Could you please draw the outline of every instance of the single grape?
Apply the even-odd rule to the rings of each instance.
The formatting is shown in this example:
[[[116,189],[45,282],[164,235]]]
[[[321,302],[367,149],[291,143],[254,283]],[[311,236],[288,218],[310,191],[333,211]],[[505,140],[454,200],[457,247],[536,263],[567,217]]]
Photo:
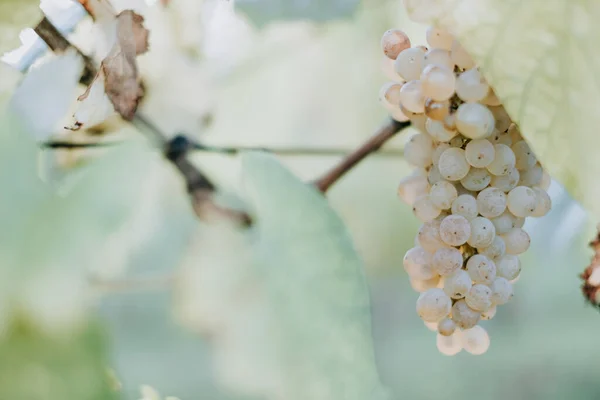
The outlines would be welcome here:
[[[508,146],[512,146],[512,141],[509,134],[506,132],[501,132],[496,128],[492,134],[488,139],[493,145],[498,144],[503,144]]]
[[[411,278],[417,280],[428,280],[434,278],[436,274],[431,267],[432,256],[421,247],[413,247],[407,251],[404,257],[403,262],[404,269]]]
[[[429,27],[426,32],[426,39],[428,44],[433,48],[443,49],[446,50],[451,50],[454,38],[451,34],[446,31],[439,28],[433,27]]]
[[[476,65],[473,60],[470,56],[457,40],[454,40],[452,45],[450,54],[453,62],[460,68],[464,69],[468,69],[472,68]]]
[[[526,186],[532,186],[539,185],[543,178],[543,169],[538,163],[529,169],[522,171],[520,176],[519,185]]]
[[[438,322],[431,322],[423,321],[424,325],[428,328],[427,329],[433,332],[437,332],[438,328]]]
[[[387,82],[380,88],[379,98],[382,103],[387,109],[391,110],[399,108],[400,102],[400,91],[403,84],[395,82]]]
[[[451,112],[448,116],[444,118],[443,122],[446,129],[451,130],[456,130],[456,114]],[[451,145],[453,146],[451,147],[462,147],[462,142],[460,146]],[[458,138],[461,139],[461,142],[465,139],[463,138]]]
[[[542,178],[540,182],[536,185],[541,189],[546,191],[549,189],[551,182],[551,178],[547,171],[543,170]]]
[[[429,118],[436,121],[440,121],[442,124],[446,117],[450,116],[450,103],[448,100],[444,101],[436,101],[428,97],[425,102],[425,115]],[[445,130],[450,130],[448,129],[444,126]]]
[[[505,278],[510,281],[515,280],[519,275],[521,271],[521,265],[520,261],[518,257],[514,255],[507,254],[498,260],[496,264],[496,273],[497,277],[501,277]]]
[[[506,254],[516,255],[521,254],[528,250],[530,243],[530,238],[526,231],[520,228],[513,228],[506,233],[501,236],[505,242],[506,248]]]
[[[492,294],[491,300],[494,305],[501,305],[505,304],[512,298],[513,294],[513,288],[511,283],[507,279],[502,277],[497,277],[494,281],[491,286]]]
[[[454,73],[448,68],[434,64],[430,64],[425,67],[422,72],[420,77],[422,92],[425,97],[431,98],[437,101],[444,101],[449,99],[453,96],[455,89],[455,85],[456,79]]]
[[[409,121],[409,119],[402,111],[399,107],[393,108],[395,109],[390,110],[390,116],[395,120],[399,122],[404,122]]]
[[[426,52],[425,54],[423,67],[425,68],[430,65],[437,65],[445,68],[450,71],[454,71],[454,63],[451,58],[449,51],[441,49],[434,48]]]
[[[422,88],[422,83],[418,80],[412,80],[405,83],[400,90],[400,105],[412,112],[417,113],[424,113],[425,109],[425,99]]]
[[[461,268],[463,263],[463,259],[462,255],[458,249],[452,247],[439,249],[435,252],[432,258],[431,265],[434,271],[440,275],[445,276],[451,275],[452,273]]]
[[[462,299],[455,302],[451,310],[452,315],[452,319],[460,329],[467,329],[471,328],[476,325],[480,318],[481,313],[469,307],[464,299]]]
[[[430,289],[420,294],[416,304],[416,310],[421,319],[428,322],[438,322],[447,316],[450,312],[452,304],[450,297],[448,297],[442,289],[434,288],[436,289]]]
[[[508,146],[501,144],[494,145],[495,153],[495,159],[486,167],[491,174],[500,176],[503,175],[507,175],[515,166],[515,156],[512,150]]]
[[[480,254],[476,254],[469,258],[466,264],[466,270],[473,282],[477,284],[488,285],[492,283],[496,277],[496,268],[495,264],[492,260],[485,256]]]
[[[419,133],[412,136],[406,144],[404,148],[404,155],[406,160],[411,164],[418,167],[427,167],[432,164],[432,158],[434,146],[433,141],[429,135],[423,133]]]
[[[428,252],[433,253],[441,248],[448,247],[441,239],[440,235],[440,231],[441,221],[435,220],[428,222],[424,223],[420,228],[417,235],[417,240],[420,246]]]
[[[546,191],[538,187],[534,187],[533,189],[536,194],[536,206],[534,210],[530,216],[536,217],[540,217],[544,216],[549,212],[551,208],[552,202],[550,197]]]
[[[454,148],[461,148],[467,141],[467,140],[464,136],[460,135],[457,135],[449,142],[450,146]],[[448,127],[448,125],[445,121],[445,126]],[[456,114],[451,114],[454,115]]]
[[[476,102],[480,101],[486,97],[489,91],[489,85],[476,67],[460,74],[456,82],[456,93],[460,99],[466,102]]]
[[[446,128],[442,122],[429,118],[428,117],[426,124],[426,129],[429,134],[434,139],[439,142],[448,142],[458,134],[458,132],[454,130],[450,130],[446,129]]]
[[[457,191],[454,185],[446,181],[442,180],[433,184],[429,193],[429,196],[434,206],[442,210],[445,210],[450,208],[453,202],[457,197]]]
[[[470,223],[465,217],[458,215],[450,215],[443,219],[440,225],[440,239],[447,244],[453,246],[459,246],[466,243],[471,233]]]
[[[506,233],[510,230],[515,227],[515,218],[508,210],[499,216],[491,219],[491,220],[494,225],[496,230],[496,234],[499,235]]]
[[[487,310],[492,307],[492,290],[487,286],[483,284],[474,284],[465,297],[466,304],[472,309],[476,311],[483,312]]]
[[[432,159],[433,165],[437,166],[439,162],[439,159],[442,153],[447,149],[451,147],[448,143],[439,143],[435,149],[434,150],[432,155]]]
[[[408,49],[411,45],[409,37],[403,31],[396,29],[390,29],[383,34],[381,41],[381,46],[384,53],[390,60],[395,60],[402,51]]]
[[[461,337],[457,330],[453,335],[449,336],[445,336],[438,333],[436,336],[436,345],[440,353],[447,356],[453,356],[459,353],[462,349],[462,344]]]
[[[454,321],[451,321],[453,320],[449,318],[445,318],[439,322],[438,325],[438,331],[441,335],[445,336],[449,336],[453,335],[456,329],[456,325]]]
[[[411,122],[412,127],[421,132],[426,132],[425,126],[427,118],[427,116],[422,113],[413,113],[404,107],[403,106],[401,102],[400,107],[401,111],[406,115],[409,115],[409,118]]]
[[[497,307],[495,305],[486,311],[481,313],[481,320],[491,320],[495,316],[497,311]]]
[[[534,212],[536,205],[536,194],[534,190],[525,186],[517,186],[508,193],[507,198],[507,207],[512,214],[518,217],[526,217],[530,215]]]
[[[490,339],[488,334],[485,329],[478,325],[476,325],[470,329],[464,330],[461,335],[462,341],[462,345],[464,350],[474,355],[481,355],[485,353],[489,349],[490,343]]]
[[[451,147],[442,153],[439,160],[438,165],[440,172],[447,180],[453,181],[457,181],[465,177],[469,171],[470,166],[466,160],[464,150],[459,148]]]
[[[471,227],[471,235],[467,243],[471,246],[477,248],[484,248],[490,246],[494,240],[496,233],[495,228],[493,224],[489,219],[482,217],[476,217],[470,221]]]
[[[400,52],[394,63],[394,70],[406,81],[418,80],[424,65],[424,60],[425,52],[422,48],[416,47],[408,48]]]
[[[465,149],[465,156],[468,163],[472,166],[478,168],[485,168],[494,160],[495,156],[495,151],[494,146],[489,140],[483,139],[477,139],[469,142]]]
[[[500,132],[505,132],[511,127],[512,121],[510,117],[503,106],[499,105],[497,106],[490,106],[489,109],[494,116],[496,123],[495,125],[497,130]],[[511,139],[509,135],[512,144],[512,138]]]
[[[456,113],[456,123],[458,131],[467,138],[474,139],[480,139],[489,136],[493,133],[495,122],[493,115],[486,106],[479,103],[462,103],[459,107]]]
[[[451,209],[452,213],[456,215],[460,215],[464,217],[468,220],[472,220],[474,218],[478,215],[476,198],[473,195],[463,194],[458,196],[456,200],[453,203]],[[512,220],[511,222],[511,228],[512,226]]]
[[[479,214],[487,218],[494,218],[500,216],[505,210],[507,206],[507,197],[505,193],[499,189],[494,187],[489,187],[480,192],[477,197],[477,205]]]
[[[519,170],[526,170],[532,168],[537,162],[537,160],[526,141],[522,140],[515,143],[511,148],[515,154],[516,162],[515,167]]]
[[[472,281],[468,273],[465,270],[459,269],[449,275],[445,276],[443,280],[443,289],[447,295],[453,299],[460,299],[464,297],[472,287]]]
[[[493,261],[497,260],[502,257],[506,254],[506,246],[504,240],[499,236],[495,236],[492,242],[489,246],[481,248],[477,248],[478,253],[487,257]]]
[[[428,184],[433,185],[441,181],[445,181],[444,177],[440,173],[438,168],[437,165],[432,165],[434,166],[431,166],[427,176]]]
[[[417,198],[428,193],[430,188],[426,174],[420,170],[417,170],[400,181],[397,192],[399,198],[405,203],[412,206]]]
[[[426,280],[422,280],[410,278],[409,280],[412,288],[417,292],[421,293],[426,291],[430,289],[437,288],[440,282],[440,276],[436,274],[433,278]]]
[[[468,190],[473,191],[478,191],[482,190],[487,187],[490,183],[492,178],[488,171],[484,168],[470,168],[470,169],[466,176],[460,180],[462,186]]]
[[[441,212],[441,209],[435,206],[431,199],[430,195],[423,195],[416,199],[415,203],[413,205],[413,212],[416,217],[423,222],[433,221]]]
[[[516,168],[512,168],[506,175],[499,176],[495,175],[492,177],[490,185],[499,189],[506,193],[510,192],[513,189],[518,185],[520,178],[520,173]]]

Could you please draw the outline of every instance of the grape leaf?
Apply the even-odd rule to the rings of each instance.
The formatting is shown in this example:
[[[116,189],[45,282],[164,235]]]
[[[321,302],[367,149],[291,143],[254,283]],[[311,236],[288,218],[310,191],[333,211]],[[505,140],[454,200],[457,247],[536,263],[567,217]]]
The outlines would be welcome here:
[[[256,249],[260,271],[264,281],[273,324],[273,344],[286,369],[282,372],[287,399],[381,399],[384,395],[376,370],[371,333],[370,308],[369,296],[363,272],[363,266],[343,223],[319,192],[298,179],[270,156],[262,154],[246,154],[242,160],[244,182],[250,202],[254,208],[256,222]]]
[[[0,55],[9,50],[19,45],[19,35],[23,29],[34,26],[42,18],[42,14],[39,6],[40,0],[0,0]]]
[[[306,19],[320,22],[324,22],[329,20],[349,17],[353,15],[360,1],[358,0],[236,0],[236,8],[246,14],[257,26],[262,27],[273,21],[282,20],[299,20]]]
[[[456,35],[481,68],[514,121],[518,123],[524,136],[550,174],[567,187],[570,193],[598,217],[600,213],[600,203],[597,199],[600,194],[600,159],[597,155],[597,128],[600,124],[600,114],[597,109],[600,102],[600,82],[597,77],[600,72],[600,51],[597,46],[600,29],[595,22],[600,18],[600,3],[586,0],[525,1],[519,0],[405,0],[405,6],[414,20],[444,27]]]

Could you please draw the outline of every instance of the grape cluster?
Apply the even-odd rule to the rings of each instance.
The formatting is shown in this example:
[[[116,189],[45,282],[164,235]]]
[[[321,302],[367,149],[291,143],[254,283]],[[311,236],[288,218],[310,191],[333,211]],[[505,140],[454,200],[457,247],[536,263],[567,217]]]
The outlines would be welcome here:
[[[437,346],[442,354],[453,355],[463,350],[478,355],[487,351],[490,343],[488,334],[477,322],[493,318],[497,307],[508,302],[513,295],[513,284],[519,277],[521,266],[518,256],[529,248],[531,238],[522,228],[526,217],[541,217],[550,211],[551,201],[546,191],[550,183],[550,179],[470,56],[450,33],[432,27],[427,30],[427,46],[411,46],[408,36],[400,30],[388,30],[382,37],[382,47],[389,64],[393,65],[393,81],[383,85],[379,98],[395,120],[408,121],[419,131],[409,139],[405,147],[405,159],[417,169],[400,182],[398,196],[411,206],[416,217],[423,222],[415,241],[415,246],[404,256],[404,266],[413,288],[420,293],[416,306],[417,313],[429,328],[437,331]]]

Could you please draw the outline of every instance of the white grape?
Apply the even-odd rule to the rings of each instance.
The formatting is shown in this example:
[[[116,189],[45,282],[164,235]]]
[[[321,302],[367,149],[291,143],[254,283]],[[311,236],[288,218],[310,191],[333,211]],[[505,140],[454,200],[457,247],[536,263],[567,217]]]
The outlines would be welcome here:
[[[438,331],[441,335],[445,336],[449,336],[453,335],[456,329],[456,323],[451,319],[449,318],[445,318],[439,322],[438,325]]]
[[[493,161],[487,166],[489,172],[494,175],[499,175],[499,176],[508,174],[515,166],[515,156],[512,150],[507,145],[501,144],[494,145],[495,153],[495,157]]]
[[[433,253],[441,248],[448,247],[441,239],[440,235],[440,231],[441,221],[435,220],[428,222],[424,223],[420,228],[417,235],[417,240],[420,246],[428,252]]]
[[[446,149],[450,148],[450,145],[447,143],[439,143],[435,149],[434,150],[432,155],[432,159],[433,165],[437,166],[439,162],[439,159],[441,155]]]
[[[441,240],[447,244],[453,246],[459,246],[466,243],[471,233],[470,223],[465,217],[458,215],[449,215],[442,220],[439,231]]]
[[[494,225],[496,230],[496,234],[499,235],[503,234],[515,227],[515,218],[509,211],[505,211],[502,215],[491,219],[491,221]]]
[[[405,83],[400,90],[400,105],[412,112],[417,113],[424,113],[425,98],[423,94],[421,81],[417,80],[412,80]]]
[[[470,167],[465,157],[464,150],[459,148],[452,147],[445,150],[440,156],[438,163],[438,167],[442,176],[451,181],[457,181],[465,177],[469,171]]]
[[[427,167],[432,164],[432,158],[434,146],[432,139],[429,135],[423,133],[419,133],[412,136],[406,144],[404,150],[405,159],[411,164],[418,167]]]
[[[467,145],[465,149],[465,157],[468,163],[472,166],[478,168],[485,168],[494,160],[495,156],[495,151],[494,146],[489,140],[483,139],[477,139],[475,140],[471,140]]]
[[[452,302],[450,298],[442,289],[434,288],[435,289],[430,289],[420,294],[416,304],[416,310],[421,319],[428,322],[438,322],[444,318],[450,313]]]
[[[449,209],[452,205],[453,201],[457,198],[458,195],[455,186],[448,182],[443,180],[433,184],[430,190],[429,195],[430,199],[434,206],[442,210]]]
[[[476,217],[470,221],[471,227],[471,235],[467,243],[471,246],[477,248],[484,248],[490,246],[494,240],[496,234],[495,227],[492,222],[488,219],[483,217]]]
[[[513,189],[519,184],[520,177],[520,173],[516,168],[512,168],[508,173],[509,174],[499,176],[495,175],[492,177],[490,185],[495,187],[501,190],[506,193],[510,192]]]
[[[479,214],[487,218],[494,218],[500,216],[505,210],[507,206],[507,195],[501,190],[494,187],[489,187],[480,192],[477,197],[477,205]]]
[[[426,38],[427,42],[431,47],[440,49],[451,50],[454,38],[451,34],[446,31],[439,28],[433,27],[429,27],[426,32]]]
[[[487,257],[493,261],[500,258],[506,254],[506,246],[504,240],[499,236],[495,236],[492,242],[489,246],[481,248],[477,248],[479,254],[483,255]]]
[[[431,199],[430,195],[423,195],[416,199],[413,205],[413,210],[414,214],[417,218],[423,222],[426,222],[434,220],[441,213],[441,209],[435,206]]]
[[[420,78],[423,95],[438,101],[442,101],[450,99],[453,96],[455,89],[456,78],[452,70],[436,64],[430,64],[425,67],[422,72]]]
[[[461,268],[463,263],[463,258],[461,253],[458,249],[451,247],[447,248],[443,248],[436,251],[433,255],[431,263],[432,269],[438,274],[443,276],[447,276],[453,273],[457,270]]]
[[[436,101],[428,97],[425,102],[425,115],[430,118],[437,121],[444,123],[445,119],[450,115],[450,103],[448,100],[442,101]],[[453,129],[449,129],[449,127],[443,126],[448,130],[455,130]]]
[[[520,228],[513,228],[506,233],[501,236],[505,242],[506,248],[506,254],[516,255],[521,254],[528,250],[530,243],[530,238],[526,231]]]
[[[519,181],[519,185],[528,186],[532,186],[539,185],[543,178],[543,168],[538,164],[530,168],[521,172],[520,180]]]
[[[452,45],[450,54],[453,61],[457,66],[463,69],[468,69],[473,68],[475,64],[472,58],[460,44],[456,39]]]
[[[551,182],[551,178],[547,171],[543,170],[542,178],[540,182],[536,185],[541,189],[546,191],[549,189]]]
[[[468,220],[472,220],[474,218],[478,216],[477,203],[476,199],[473,195],[463,194],[458,196],[456,200],[453,203],[451,209],[452,213],[456,215],[460,215],[464,217]],[[512,221],[511,226],[512,228]]]
[[[399,107],[395,107],[394,109],[390,110],[390,116],[395,120],[399,122],[404,122],[409,121],[409,119],[402,111]]]
[[[440,142],[448,142],[458,134],[458,132],[454,130],[448,130],[442,122],[429,118],[428,117],[426,124],[426,130],[433,139]]]
[[[544,216],[549,212],[551,208],[552,202],[550,197],[546,191],[537,187],[532,188],[536,194],[536,206],[534,210],[531,214],[531,216],[536,217],[540,217]]]
[[[394,69],[406,82],[411,81],[418,80],[424,65],[424,61],[425,51],[419,47],[411,47],[413,48],[408,48],[400,52],[394,62]]]
[[[526,217],[530,215],[534,212],[536,205],[536,194],[534,190],[525,186],[517,186],[508,193],[507,198],[507,207],[512,214],[518,217]]]
[[[525,218],[523,217],[517,217],[513,215],[513,228],[522,228],[525,222]]]
[[[462,345],[464,350],[474,355],[481,355],[485,353],[489,349],[490,343],[490,339],[488,334],[486,330],[478,325],[476,325],[470,329],[464,330],[461,335]]]
[[[507,254],[498,260],[496,264],[496,273],[497,277],[501,277],[505,278],[510,281],[516,279],[519,275],[521,271],[521,264],[519,258],[516,256]]]
[[[460,299],[464,297],[472,287],[472,281],[468,273],[465,270],[459,269],[449,275],[444,277],[443,282],[443,289],[447,295],[453,299]]]
[[[492,178],[488,171],[484,168],[476,168],[472,167],[464,178],[463,177],[460,181],[463,187],[471,191],[478,191],[482,190],[487,187],[490,183]]]
[[[502,277],[497,277],[494,281],[491,286],[492,294],[491,300],[494,305],[501,305],[505,304],[512,298],[513,294],[513,289],[512,285],[506,278]]]
[[[449,142],[450,146],[454,148],[458,148],[462,147],[465,143],[467,139],[463,136],[461,135],[457,135]],[[447,125],[448,125],[446,122],[444,123]]]
[[[423,321],[424,324],[427,328],[428,329],[433,332],[437,332],[438,328],[438,322],[431,322]]]
[[[485,98],[489,91],[489,86],[478,69],[474,68],[460,74],[456,82],[456,93],[460,99],[466,102],[477,102]]]
[[[474,284],[466,295],[465,300],[466,304],[472,309],[476,311],[481,312],[485,311],[492,307],[492,290],[487,286],[483,284]]]
[[[453,356],[459,353],[462,349],[462,343],[461,336],[457,330],[453,335],[449,336],[445,336],[438,333],[436,336],[436,345],[439,352],[444,355],[449,356]]]
[[[532,167],[536,164],[537,160],[535,156],[531,150],[527,142],[521,140],[514,144],[511,148],[515,154],[516,162],[515,167],[520,170],[526,170]]]
[[[445,181],[444,177],[443,177],[439,171],[438,167],[436,165],[432,165],[434,166],[431,166],[429,171],[427,175],[428,184],[433,185],[441,181]]]
[[[495,316],[497,311],[497,307],[495,305],[486,311],[481,313],[481,320],[491,320]]]
[[[395,82],[387,82],[380,88],[379,98],[385,107],[391,110],[399,108],[400,102],[400,91],[403,84]]]
[[[506,132],[502,132],[498,130],[498,126],[496,124],[496,128],[492,134],[488,139],[493,145],[498,144],[502,144],[506,145],[510,147],[512,145],[512,141],[510,135]]]
[[[396,29],[390,29],[383,34],[381,41],[381,46],[384,53],[390,60],[395,60],[402,51],[406,49],[410,48],[411,44],[410,40],[406,33],[400,30]]]
[[[421,293],[426,291],[430,289],[437,288],[440,282],[440,276],[436,274],[433,278],[425,280],[416,279],[410,278],[409,280],[412,288],[417,292]]]
[[[400,107],[400,108],[405,115],[409,115],[409,118],[411,122],[411,126],[417,130],[421,132],[426,132],[425,126],[427,118],[427,116],[422,113],[413,113],[404,107],[403,107],[401,102]]]
[[[451,310],[452,315],[452,319],[456,324],[456,325],[462,329],[467,329],[471,328],[476,325],[480,318],[481,313],[469,307],[464,299],[462,299],[455,302]]]
[[[451,58],[449,51],[441,49],[433,48],[425,53],[424,62],[424,68],[430,65],[438,65],[447,69],[448,70],[453,72],[455,67],[454,63]]]
[[[480,254],[476,254],[469,258],[466,264],[466,270],[468,274],[474,283],[479,284],[488,285],[492,283],[496,277],[496,268],[495,264],[492,260],[485,256]]]
[[[496,106],[490,106],[489,108],[494,116],[496,123],[496,129],[500,132],[505,132],[511,127],[512,121],[510,117],[503,106],[500,105]],[[509,138],[513,144],[512,139],[509,134]]]
[[[484,138],[492,134],[495,126],[495,121],[493,115],[486,106],[479,103],[462,103],[459,107],[456,113],[456,123],[458,131],[467,138],[474,139],[479,139]]]
[[[407,204],[412,206],[415,200],[419,197],[429,192],[430,186],[427,180],[427,176],[422,173],[417,169],[413,174],[406,177],[402,179],[398,187],[397,194],[400,199]]]
[[[421,280],[428,280],[434,278],[436,274],[431,267],[432,256],[421,247],[413,247],[406,252],[403,261],[404,268],[407,273],[412,279]]]

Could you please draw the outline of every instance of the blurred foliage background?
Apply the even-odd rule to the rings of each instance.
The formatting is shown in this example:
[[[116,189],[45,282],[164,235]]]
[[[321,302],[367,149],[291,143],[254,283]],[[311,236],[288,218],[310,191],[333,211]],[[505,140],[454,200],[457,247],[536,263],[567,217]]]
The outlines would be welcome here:
[[[171,0],[173,24],[181,29],[168,40],[160,40],[164,23],[150,12],[147,16],[155,51],[142,59],[150,93],[142,109],[169,132],[184,130],[211,144],[290,148],[327,148],[350,149],[361,143],[385,120],[386,112],[377,102],[378,88],[386,81],[379,46],[380,35],[391,26],[404,29],[415,42],[422,42],[424,28],[407,20],[400,1],[382,0],[344,1],[320,0],[313,9],[293,6],[297,2],[269,1],[252,2],[239,0],[238,14],[226,0],[185,1]],[[582,209],[555,183],[551,189],[555,208],[545,219],[526,225],[533,239],[531,248],[523,259],[523,270],[513,298],[487,326],[493,343],[485,356],[477,357],[462,353],[454,357],[444,357],[435,348],[435,334],[428,331],[414,311],[417,294],[411,289],[401,263],[405,251],[411,247],[419,224],[408,206],[396,199],[396,183],[411,170],[400,156],[373,155],[349,174],[330,191],[329,200],[345,222],[366,265],[371,294],[376,351],[381,377],[397,399],[544,399],[600,399],[600,385],[596,368],[600,354],[596,341],[600,330],[600,315],[582,300],[578,275],[589,262],[588,240],[592,237],[591,223]],[[216,382],[210,343],[183,329],[171,315],[171,290],[116,290],[103,296],[98,306],[102,320],[108,325],[115,369],[127,398],[137,399],[140,384],[150,384],[162,392],[186,400],[242,399],[220,388]],[[118,236],[100,262],[106,269],[123,258],[130,276],[166,274],[179,264],[187,249],[194,222],[177,194],[179,182],[173,174],[150,171],[161,181],[172,179],[167,194],[145,195],[137,199],[136,208],[150,210],[143,221]],[[312,179],[339,160],[338,156],[307,155],[281,156],[281,160],[303,179]],[[196,161],[212,173],[222,185],[234,185],[233,159],[200,153]],[[122,248],[133,234],[145,237],[125,258]],[[85,22],[72,38],[85,48]],[[399,150],[410,132],[404,133],[387,145]],[[115,135],[125,134],[121,126]]]

